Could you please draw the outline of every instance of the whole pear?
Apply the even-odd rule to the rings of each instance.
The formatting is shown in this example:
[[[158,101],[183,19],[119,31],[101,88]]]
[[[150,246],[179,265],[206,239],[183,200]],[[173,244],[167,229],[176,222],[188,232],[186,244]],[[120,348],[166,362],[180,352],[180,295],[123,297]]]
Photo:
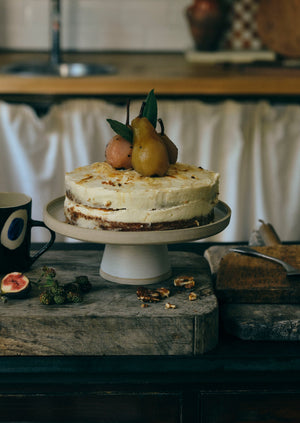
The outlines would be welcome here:
[[[149,120],[145,117],[136,117],[131,123],[133,134],[132,165],[135,170],[143,176],[164,176],[169,168],[169,158],[167,149],[165,144],[155,130],[155,129]]]
[[[178,154],[178,149],[177,147],[170,138],[166,135],[164,131],[164,127],[162,119],[158,119],[158,121],[160,124],[161,128],[161,132],[159,135],[166,146],[168,152],[169,160],[170,164],[174,164],[177,162]]]
[[[160,136],[166,147],[168,152],[169,160],[170,164],[174,164],[177,162],[178,154],[178,149],[176,146],[167,135],[163,134],[162,136],[160,133]]]

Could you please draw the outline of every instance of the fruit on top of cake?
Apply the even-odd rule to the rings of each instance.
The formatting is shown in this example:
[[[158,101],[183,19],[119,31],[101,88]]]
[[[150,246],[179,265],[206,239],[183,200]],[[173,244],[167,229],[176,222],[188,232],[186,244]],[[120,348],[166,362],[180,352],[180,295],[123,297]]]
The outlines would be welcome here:
[[[167,149],[164,143],[149,120],[145,117],[137,117],[130,123],[133,130],[133,135],[132,164],[134,169],[143,176],[164,176],[169,168],[169,158]]]
[[[13,272],[8,274],[2,279],[1,284],[1,294],[8,297],[17,298],[22,298],[26,297],[30,290],[31,286],[29,279],[26,276],[19,272]]]
[[[129,111],[130,103],[128,100],[127,105],[126,124],[111,119],[107,119],[112,129],[118,134],[111,138],[111,139],[108,143],[105,150],[105,154],[106,162],[116,169],[128,169],[132,168],[132,161],[131,161],[133,137],[132,130],[129,124]]]
[[[157,119],[157,101],[153,90],[151,90],[148,95],[145,102],[143,102],[139,116],[132,120],[131,125],[129,125],[129,101],[127,104],[127,115],[126,124],[110,119],[107,120],[113,130],[122,138],[122,143],[114,137],[108,144],[106,150],[106,161],[117,169],[123,168],[126,169],[130,168],[130,158],[132,168],[143,176],[163,176],[166,174],[170,164],[176,163],[178,154],[178,150],[174,143],[168,138],[164,132],[164,127],[161,119]],[[161,131],[160,135],[156,130],[157,121],[160,121]],[[128,152],[130,147],[125,141],[132,143],[132,158]]]
[[[158,119],[158,121],[161,127],[161,131],[159,135],[162,140],[164,143],[167,149],[170,164],[174,164],[177,162],[178,154],[178,149],[177,147],[165,133],[164,130],[164,125],[162,119]]]
[[[117,169],[128,169],[132,168],[132,147],[133,149],[132,143],[127,140],[119,135],[115,135],[108,143],[105,150],[105,154],[106,162],[110,164],[113,167]]]

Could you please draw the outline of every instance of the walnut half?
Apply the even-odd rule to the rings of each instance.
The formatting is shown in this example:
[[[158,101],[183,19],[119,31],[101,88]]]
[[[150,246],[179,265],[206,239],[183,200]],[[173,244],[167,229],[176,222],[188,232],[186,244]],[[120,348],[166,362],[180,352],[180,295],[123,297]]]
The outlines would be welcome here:
[[[195,284],[195,281],[193,277],[191,276],[181,276],[174,279],[174,286],[181,287],[188,289],[194,288]]]
[[[189,300],[192,301],[196,300],[198,297],[198,295],[194,292],[190,292],[189,295]]]
[[[136,292],[138,299],[144,302],[157,302],[161,301],[162,298],[165,298],[169,296],[170,292],[168,289],[164,288],[158,288],[154,290],[151,290],[145,287],[138,287]]]
[[[175,309],[176,307],[176,305],[174,304],[172,304],[168,302],[168,303],[165,304],[165,309]]]

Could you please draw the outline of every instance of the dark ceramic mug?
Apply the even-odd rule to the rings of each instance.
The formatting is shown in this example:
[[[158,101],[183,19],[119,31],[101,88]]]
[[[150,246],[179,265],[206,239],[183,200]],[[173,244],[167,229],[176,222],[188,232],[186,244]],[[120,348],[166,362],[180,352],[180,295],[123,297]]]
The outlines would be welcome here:
[[[32,199],[28,196],[22,193],[6,192],[0,192],[0,274],[16,271],[21,271],[28,270],[35,261],[45,252],[51,247],[55,240],[55,233],[51,230],[41,221],[31,219]],[[49,242],[45,243],[39,251],[32,256],[30,255],[31,243],[31,229],[34,227],[42,227],[47,229],[51,235]]]

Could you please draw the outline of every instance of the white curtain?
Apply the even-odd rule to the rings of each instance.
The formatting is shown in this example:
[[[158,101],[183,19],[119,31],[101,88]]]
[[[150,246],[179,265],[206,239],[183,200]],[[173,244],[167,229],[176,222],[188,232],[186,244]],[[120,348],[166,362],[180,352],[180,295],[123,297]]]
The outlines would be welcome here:
[[[179,148],[179,160],[219,172],[221,177],[220,196],[232,209],[231,223],[223,232],[209,239],[216,241],[246,241],[260,219],[272,223],[282,240],[296,241],[300,239],[300,105],[272,105],[266,102],[243,103],[227,101],[212,105],[193,100],[181,101],[159,100],[159,115],[164,121],[166,132]],[[111,118],[125,122],[126,108],[100,100],[72,100],[52,107],[45,117],[39,118],[30,106],[22,105],[12,105],[0,101],[0,191],[21,191],[33,197],[33,218],[42,220],[43,207],[49,201],[64,194],[64,174],[78,166],[104,160],[105,146],[113,133],[105,119]],[[44,241],[48,236],[44,230],[34,229],[33,241]],[[131,103],[131,118],[136,116],[140,107],[140,100]],[[58,235],[57,240],[64,239]]]

